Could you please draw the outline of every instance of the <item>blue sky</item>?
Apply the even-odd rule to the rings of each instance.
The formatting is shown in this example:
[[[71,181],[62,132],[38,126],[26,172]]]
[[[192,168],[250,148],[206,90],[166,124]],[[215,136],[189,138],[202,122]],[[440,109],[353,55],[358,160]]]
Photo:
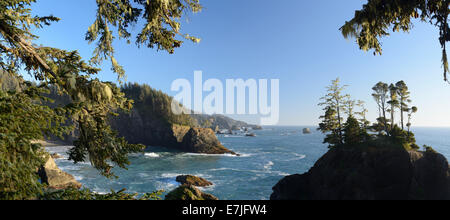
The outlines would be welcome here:
[[[197,44],[187,42],[172,55],[147,48],[138,49],[134,44],[128,45],[124,42],[115,42],[116,57],[125,68],[128,82],[146,83],[171,95],[175,95],[170,89],[171,84],[175,79],[182,78],[192,79],[194,70],[202,70],[205,78],[217,78],[223,80],[231,78],[255,79],[266,78],[280,79],[280,125],[316,125],[322,110],[317,105],[319,98],[325,94],[325,87],[334,79],[339,77],[343,83],[349,85],[348,91],[354,98],[366,101],[370,110],[369,119],[373,120],[377,115],[376,106],[370,95],[372,86],[380,81],[394,83],[403,79],[410,88],[414,104],[420,108],[413,122],[418,126],[450,126],[450,85],[443,81],[441,63],[441,51],[438,39],[438,29],[427,23],[417,23],[411,33],[393,33],[391,37],[383,39],[384,56],[373,56],[372,52],[361,52],[353,39],[345,40],[338,29],[367,1],[357,0],[336,1],[330,0],[306,1],[302,0],[220,0],[203,0],[204,10],[183,20],[182,31],[201,38],[201,43]],[[63,19],[59,22],[37,33],[41,38],[35,43],[71,50],[78,50],[86,60],[90,59],[94,45],[89,45],[84,39],[85,32],[95,18],[95,0],[40,0],[34,6],[34,13],[41,15],[52,14]],[[115,81],[117,77],[111,72],[109,64],[105,63],[102,73],[98,76],[103,80]],[[254,118],[248,118],[252,123]]]

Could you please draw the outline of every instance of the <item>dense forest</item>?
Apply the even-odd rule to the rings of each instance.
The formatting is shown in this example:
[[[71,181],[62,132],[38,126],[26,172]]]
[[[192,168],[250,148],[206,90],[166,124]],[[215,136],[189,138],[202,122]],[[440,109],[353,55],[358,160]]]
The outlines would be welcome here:
[[[179,115],[173,114],[171,107],[174,98],[170,96],[159,90],[154,89],[147,85],[146,84],[140,85],[136,83],[127,83],[121,87],[121,90],[125,95],[128,99],[134,100],[134,110],[138,112],[142,115],[146,117],[151,117],[155,120],[162,120],[172,124],[184,125],[189,126],[195,126],[196,122],[189,116],[191,115],[183,114]]]

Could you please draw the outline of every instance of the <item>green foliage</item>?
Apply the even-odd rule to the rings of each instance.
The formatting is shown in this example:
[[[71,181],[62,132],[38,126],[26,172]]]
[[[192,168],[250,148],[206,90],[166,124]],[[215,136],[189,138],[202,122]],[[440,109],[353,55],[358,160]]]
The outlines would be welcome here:
[[[43,159],[42,146],[39,144],[33,144],[32,141],[42,139],[46,135],[52,134],[60,136],[67,131],[67,128],[59,126],[64,122],[64,109],[54,109],[38,104],[47,100],[39,95],[43,92],[46,92],[44,88],[28,86],[21,92],[12,91],[6,92],[0,91],[0,199],[26,199],[34,196],[40,192],[41,188],[36,172],[37,168],[43,164]]]
[[[415,135],[411,132],[409,132],[402,129],[396,125],[395,125],[391,132],[391,137],[394,141],[395,142],[404,145],[416,144]]]
[[[407,108],[406,102],[411,102],[408,89],[406,85],[403,81],[391,85],[381,82],[377,83],[372,89],[374,93],[372,95],[377,103],[380,116],[374,124],[370,126],[370,122],[366,118],[367,110],[362,101],[352,101],[349,95],[342,96],[340,93],[343,87],[339,86],[338,81],[333,81],[332,86],[328,87],[329,94],[323,98],[324,102],[319,105],[325,105],[325,114],[319,118],[323,120],[319,125],[319,130],[327,134],[323,143],[328,143],[330,148],[334,147],[359,146],[379,145],[392,146],[401,146],[406,149],[411,150],[417,150],[418,148],[414,135],[409,129],[411,125],[411,119],[413,112],[417,112],[417,107]],[[394,114],[398,108],[402,115],[404,111],[408,111],[408,131],[404,131],[403,125],[401,129],[395,122]],[[340,126],[337,113],[337,103],[344,103],[344,111],[347,115],[344,125]],[[391,112],[391,120],[386,120],[386,112]],[[373,132],[378,133],[378,136],[374,137]],[[340,100],[333,97],[342,97]],[[357,107],[361,110],[359,111],[354,109]],[[402,117],[402,125],[403,123],[403,116]]]
[[[374,92],[372,95],[376,102],[377,102],[379,113],[378,124],[379,124],[383,125],[385,133],[389,133],[388,127],[388,123],[386,115],[387,109],[387,104],[389,88],[388,84],[382,82],[378,82],[372,89]]]
[[[322,121],[319,125],[318,131],[319,130],[323,132],[323,133],[327,133],[325,140],[324,138],[324,143],[328,143],[330,147],[336,146],[340,144],[341,144],[340,134],[340,130],[339,125],[336,119],[336,112],[333,108],[329,107],[325,110],[325,115],[320,117]]]
[[[408,104],[409,103],[411,102],[410,97],[410,93],[406,84],[404,81],[400,81],[396,83],[397,92],[399,97],[400,107],[399,107],[401,118],[401,126],[403,130],[404,128],[404,112],[407,112],[409,107]]]
[[[76,189],[66,189],[68,190],[48,191],[43,193],[39,198],[41,200],[161,200],[162,191],[159,191],[151,193],[147,193],[142,195],[138,195],[137,193],[132,194],[128,193],[125,193],[125,189],[121,190],[117,192],[113,191],[107,194],[101,194],[95,193],[87,189],[78,190]]]
[[[357,119],[352,116],[349,116],[344,126],[344,144],[351,145],[355,145],[360,143],[363,141],[362,134],[363,133],[359,123]]]
[[[361,10],[355,12],[354,18],[346,22],[341,30],[345,38],[356,37],[360,49],[367,51],[373,49],[375,54],[382,54],[382,49],[380,39],[388,35],[391,29],[395,32],[401,31],[408,32],[413,28],[413,19],[420,19],[420,21],[427,22],[434,25],[439,28],[440,32],[439,42],[442,48],[442,59],[444,70],[444,80],[447,80],[447,74],[449,70],[446,48],[446,42],[450,41],[450,30],[448,22],[450,0],[416,0],[412,1],[404,0],[369,0]]]
[[[85,38],[91,43],[97,41],[97,46],[92,57],[91,62],[97,64],[101,63],[104,59],[109,58],[112,64],[112,70],[118,74],[119,79],[124,76],[124,70],[118,63],[114,57],[114,50],[113,46],[114,34],[111,26],[117,28],[117,34],[120,39],[126,39],[129,44],[132,35],[129,28],[137,25],[139,20],[143,19],[143,26],[136,38],[136,45],[141,46],[143,45],[152,48],[156,47],[159,50],[164,50],[172,54],[175,48],[180,47],[183,42],[175,37],[179,36],[184,39],[196,42],[201,41],[197,38],[186,34],[180,34],[180,19],[186,12],[199,12],[202,8],[198,0],[151,0],[153,1],[135,0],[133,3],[128,0],[104,0],[96,2],[98,7],[97,11],[96,20],[89,28]]]
[[[195,124],[194,120],[192,119],[190,115],[184,114],[177,115],[172,112],[172,107],[173,97],[169,96],[163,92],[152,88],[148,85],[145,84],[143,85],[129,83],[124,85],[121,89],[123,93],[125,93],[127,98],[134,100],[134,108],[139,112],[142,117],[150,117],[154,120],[161,120],[166,123],[190,126],[194,126]]]
[[[343,126],[343,115],[345,111],[350,112],[348,106],[350,99],[349,95],[342,94],[343,90],[347,87],[339,85],[341,80],[337,79],[333,80],[331,85],[327,87],[327,94],[321,98],[322,103],[319,103],[319,106],[324,106],[325,115],[320,117],[323,121],[318,129],[324,133],[332,132],[327,137],[325,142],[335,146],[336,143],[343,144],[343,136],[342,132]]]
[[[22,83],[19,76],[24,70],[37,81],[39,85],[29,83],[19,89],[10,89],[18,84],[1,76],[2,91],[0,95],[0,132],[0,199],[21,199],[28,198],[39,191],[39,181],[34,173],[42,162],[39,153],[42,146],[30,143],[34,140],[42,139],[46,136],[60,136],[70,130],[60,124],[71,123],[81,131],[74,148],[70,150],[70,159],[78,163],[88,158],[94,167],[100,170],[103,175],[110,177],[115,175],[110,172],[113,166],[125,168],[129,162],[126,154],[144,149],[142,145],[130,145],[107,125],[108,118],[122,111],[129,111],[134,101],[128,100],[118,87],[109,82],[103,82],[94,77],[100,70],[97,66],[105,59],[110,59],[114,70],[121,79],[124,75],[124,71],[114,57],[113,41],[116,34],[120,38],[129,40],[131,36],[129,29],[135,24],[144,24],[141,32],[137,37],[136,44],[161,49],[173,53],[175,48],[181,46],[182,41],[176,39],[177,34],[185,39],[198,42],[197,38],[179,33],[180,27],[179,19],[186,13],[200,11],[201,7],[198,0],[154,0],[150,1],[106,0],[97,1],[98,8],[96,19],[86,35],[87,42],[98,42],[93,56],[89,63],[84,61],[77,51],[67,51],[56,48],[34,45],[33,41],[39,37],[32,33],[60,19],[52,16],[34,16],[30,6],[37,0],[1,0],[0,5],[0,70],[9,74]],[[43,95],[49,89],[61,96],[70,98],[62,105],[42,105],[54,102]],[[117,33],[113,33],[112,27],[117,28]],[[144,23],[138,23],[141,18]]]

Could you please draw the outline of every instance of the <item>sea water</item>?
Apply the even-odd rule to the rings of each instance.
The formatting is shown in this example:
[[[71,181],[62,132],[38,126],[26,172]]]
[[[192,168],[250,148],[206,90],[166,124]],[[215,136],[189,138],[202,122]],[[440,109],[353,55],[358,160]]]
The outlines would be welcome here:
[[[214,183],[213,187],[201,188],[201,190],[219,197],[222,200],[264,200],[269,199],[272,192],[272,188],[279,180],[288,175],[307,172],[321,156],[327,152],[327,145],[322,143],[324,135],[312,128],[313,134],[302,134],[303,127],[268,127],[263,130],[254,132],[257,137],[246,137],[242,135],[218,135],[219,140],[228,148],[240,154],[242,156],[196,154],[170,151],[164,148],[154,147],[149,147],[145,153],[130,155],[131,164],[127,170],[119,169],[114,169],[115,174],[120,177],[116,179],[108,179],[102,176],[87,162],[75,164],[67,160],[66,152],[71,146],[49,148],[48,151],[60,154],[65,157],[55,161],[61,169],[71,174],[87,188],[99,193],[107,193],[113,190],[127,189],[127,192],[136,193],[144,193],[163,189],[166,193],[176,188],[179,184],[174,179],[179,175],[189,174],[202,177]],[[414,128],[418,145],[430,145],[449,159],[450,155],[450,128]]]

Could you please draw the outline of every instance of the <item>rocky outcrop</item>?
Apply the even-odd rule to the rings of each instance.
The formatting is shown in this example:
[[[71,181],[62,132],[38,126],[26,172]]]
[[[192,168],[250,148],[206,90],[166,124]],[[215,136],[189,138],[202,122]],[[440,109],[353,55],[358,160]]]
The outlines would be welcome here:
[[[348,147],[331,150],[318,160],[312,169],[303,175],[294,175],[283,178],[273,189],[272,200],[421,200],[450,199],[450,170],[447,160],[443,155],[432,152],[426,152],[408,151],[401,149],[354,148],[353,148]]]
[[[304,128],[303,130],[303,134],[311,134],[312,132],[310,128]]]
[[[82,184],[75,180],[73,176],[59,169],[51,156],[47,156],[47,160],[45,164],[39,169],[38,174],[41,179],[42,183],[43,183],[47,184],[48,188],[60,190],[61,189],[75,188],[77,189],[81,188]]]
[[[213,185],[212,183],[207,180],[200,177],[198,177],[190,175],[181,175],[183,176],[178,176],[175,180],[183,185],[190,185],[200,187],[205,187]]]
[[[256,130],[263,130],[263,127],[258,125],[255,125],[251,127],[253,128],[251,129]]]
[[[215,135],[214,130],[207,128],[191,128],[185,135],[181,144],[181,150],[188,152],[200,153],[211,154],[237,154],[232,151],[224,147],[219,141]]]
[[[165,200],[181,200],[185,201],[204,200],[219,200],[218,198],[212,195],[201,191],[195,187],[191,185],[183,185],[170,192],[165,196]]]
[[[59,159],[64,158],[62,156],[56,153],[54,153],[50,155],[52,159]]]
[[[185,152],[196,153],[215,154],[234,153],[224,147],[217,138],[213,130],[208,128],[193,128],[186,126],[171,124],[164,121],[151,118],[147,118],[142,116],[136,111],[134,109],[130,115],[121,115],[110,122],[112,128],[118,131],[120,136],[122,136],[129,142],[133,144],[143,144],[149,146],[160,146]]]

